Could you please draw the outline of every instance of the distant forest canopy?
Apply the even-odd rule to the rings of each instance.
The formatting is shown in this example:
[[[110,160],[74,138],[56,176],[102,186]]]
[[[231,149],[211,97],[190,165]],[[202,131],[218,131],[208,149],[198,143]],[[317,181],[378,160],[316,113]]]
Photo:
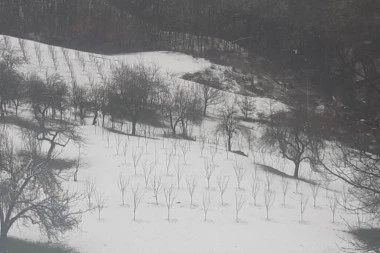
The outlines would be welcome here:
[[[380,90],[380,1],[376,0],[0,0],[0,32],[41,41],[92,51],[101,51],[111,53],[152,50],[173,50],[209,56],[222,44],[225,51],[246,49],[251,57],[262,56],[284,69],[291,69],[293,73],[304,77],[330,97],[339,93],[345,105],[366,101],[358,108],[370,114],[370,105],[378,105]]]

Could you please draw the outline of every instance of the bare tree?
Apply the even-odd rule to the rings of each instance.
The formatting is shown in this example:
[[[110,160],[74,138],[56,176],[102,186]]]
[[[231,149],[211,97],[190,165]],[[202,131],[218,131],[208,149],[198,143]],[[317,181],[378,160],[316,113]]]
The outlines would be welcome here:
[[[124,173],[120,173],[118,177],[117,183],[120,193],[121,193],[122,203],[123,207],[125,204],[125,194],[128,187],[130,183],[130,178],[126,178],[123,174]]]
[[[301,193],[300,196],[300,206],[301,222],[305,221],[304,220],[304,213],[306,209],[309,198],[305,196],[305,195]]]
[[[116,155],[119,155],[120,148],[121,142],[121,138],[120,134],[115,134],[114,137],[115,137],[116,151]]]
[[[14,102],[16,109],[16,114],[19,103],[24,96],[24,89],[23,80],[22,76],[18,72],[16,67],[18,66],[17,60],[18,59],[11,55],[6,59],[0,58],[0,110],[1,118],[5,118],[5,113],[7,113],[7,106],[10,102]]]
[[[273,178],[273,174],[267,171],[265,171],[265,186],[267,191],[271,191],[272,189]]]
[[[323,143],[318,136],[315,130],[316,126],[313,122],[313,127],[312,124],[313,120],[309,113],[303,109],[296,109],[290,117],[285,111],[271,116],[270,122],[262,139],[264,146],[270,150],[278,152],[285,158],[294,163],[294,177],[298,179],[301,163],[304,161],[313,161],[314,159],[315,153],[323,147]]]
[[[18,40],[19,44],[23,57],[24,62],[29,63],[29,59],[27,49],[26,47],[27,45],[26,41],[24,39],[20,39],[20,37]]]
[[[127,155],[128,147],[128,143],[129,142],[125,141],[123,146],[123,150],[124,162],[126,165],[127,161]]]
[[[98,218],[100,221],[101,217],[101,213],[106,206],[106,200],[104,196],[101,192],[97,191],[96,190],[95,197],[95,208],[97,209],[98,213]]]
[[[193,198],[196,187],[197,187],[197,183],[195,178],[193,177],[190,178],[192,179],[188,178],[186,181],[187,185],[187,190],[190,196],[190,205],[193,206]]]
[[[38,62],[39,66],[42,66],[43,64],[42,52],[41,51],[40,43],[36,42],[34,42],[34,46],[35,52]]]
[[[335,223],[335,216],[337,208],[339,203],[338,198],[336,194],[334,194],[334,197],[329,199],[329,207],[332,213],[332,222]]]
[[[181,125],[182,131],[182,135],[187,138],[188,134],[188,126],[189,122],[200,123],[202,119],[202,108],[201,110],[199,99],[194,90],[183,86],[178,84],[174,84],[173,92],[168,92],[167,95],[165,106],[166,117],[168,118],[171,130],[173,135],[177,135],[177,127]]]
[[[210,193],[207,191],[203,193],[202,204],[204,215],[204,221],[207,221],[207,215],[211,204],[211,200]]]
[[[141,62],[134,65],[123,65],[113,70],[111,83],[112,97],[109,101],[112,115],[126,116],[132,121],[132,129],[131,134],[136,136],[136,125],[145,119],[151,119],[159,114],[157,108],[159,95],[162,89],[161,80],[158,67],[153,65],[150,66]]]
[[[207,182],[207,189],[210,189],[210,181],[213,174],[216,168],[215,163],[214,165],[211,161],[210,163],[205,157],[204,162],[204,177],[206,178]]]
[[[255,109],[255,105],[254,102],[251,97],[244,96],[238,103],[239,108],[243,115],[245,120],[247,120],[253,113]]]
[[[170,152],[168,148],[166,148],[165,153],[165,159],[166,173],[167,175],[171,175],[169,173],[170,167],[173,161],[173,153],[171,150]]]
[[[177,189],[181,188],[180,187],[180,183],[183,176],[184,170],[184,166],[181,166],[179,162],[178,162],[177,166],[175,166],[176,179],[177,183]]]
[[[243,207],[245,203],[245,198],[243,193],[236,191],[235,194],[235,220],[238,224],[239,220],[239,214]]]
[[[139,185],[136,185],[131,187],[133,207],[133,219],[135,222],[136,218],[136,213],[139,206],[143,198],[144,194],[145,194],[143,190],[142,191]]]
[[[137,175],[137,168],[138,166],[143,153],[142,150],[138,149],[134,149],[132,152],[132,157],[133,161],[134,171],[135,175]]]
[[[235,160],[234,164],[233,165],[236,178],[237,179],[238,189],[242,189],[241,187],[241,183],[245,175],[246,171],[246,169],[242,166],[243,165]]]
[[[201,134],[199,138],[200,140],[199,144],[200,144],[201,157],[202,155],[203,157],[203,153],[205,148],[206,141],[206,137],[204,132],[201,132]]]
[[[161,175],[155,175],[151,181],[150,182],[150,189],[152,190],[155,200],[157,206],[158,204],[158,196],[162,188],[162,179]]]
[[[87,200],[88,208],[92,208],[93,206],[92,200],[93,196],[95,193],[96,188],[96,184],[93,178],[87,178],[85,182],[85,193]]]
[[[176,194],[174,190],[174,185],[169,185],[171,186],[165,185],[163,189],[166,203],[167,209],[167,218],[169,222],[170,220],[170,212],[173,206],[174,202],[176,198]]]
[[[257,173],[256,173],[252,175],[251,180],[251,194],[254,200],[254,204],[256,207],[257,203],[257,199],[258,193],[260,189],[260,184],[258,178]]]
[[[283,176],[281,179],[281,187],[283,195],[283,205],[286,206],[286,196],[288,192],[289,188],[289,181],[287,181]]]
[[[79,210],[75,211],[73,209],[79,199],[77,194],[64,189],[62,186],[64,179],[61,174],[61,170],[56,168],[53,164],[42,155],[34,134],[27,135],[23,136],[23,141],[26,145],[22,147],[16,147],[15,141],[6,130],[0,135],[0,223],[1,227],[0,242],[0,252],[7,252],[8,233],[17,221],[30,222],[39,226],[44,233],[50,238],[57,239],[59,235],[74,228],[79,224],[80,220],[79,216],[83,211]]]
[[[320,189],[320,185],[317,183],[311,183],[310,186],[312,192],[313,200],[313,207],[316,207],[316,202],[318,194]]]
[[[48,46],[48,48],[49,54],[52,60],[53,64],[55,68],[55,70],[58,70],[58,62],[57,53],[54,46]]]
[[[231,151],[232,147],[232,140],[234,136],[234,135],[238,133],[240,129],[239,124],[239,122],[237,118],[237,111],[234,106],[228,105],[226,105],[223,110],[222,113],[222,117],[221,121],[218,125],[217,127],[217,131],[222,133],[226,138],[228,151]]]
[[[273,205],[275,199],[275,195],[276,195],[274,191],[271,191],[267,189],[264,192],[264,202],[266,210],[266,219],[269,220],[269,212],[271,208]]]
[[[225,176],[223,176],[220,174],[219,176],[218,174],[217,181],[218,187],[220,194],[222,207],[224,204],[223,197],[225,192],[226,192],[229,182],[229,177]]]
[[[149,185],[149,181],[152,173],[154,169],[155,165],[153,162],[152,162],[149,167],[147,164],[147,161],[144,161],[143,164],[143,171],[145,186],[146,189],[148,189]]]
[[[180,143],[181,150],[183,155],[184,162],[186,165],[186,156],[189,151],[190,151],[190,147],[186,141],[184,141]]]
[[[296,187],[296,193],[299,193],[299,187],[301,180],[297,179],[296,179],[295,183]]]
[[[74,179],[75,183],[77,181],[78,171],[79,173],[79,168],[83,165],[81,155],[81,143],[79,143],[78,146],[78,156],[75,163]]]
[[[224,97],[222,91],[212,88],[211,87],[206,85],[202,85],[199,92],[203,106],[203,116],[206,116],[208,107],[212,105],[217,105],[223,102]]]

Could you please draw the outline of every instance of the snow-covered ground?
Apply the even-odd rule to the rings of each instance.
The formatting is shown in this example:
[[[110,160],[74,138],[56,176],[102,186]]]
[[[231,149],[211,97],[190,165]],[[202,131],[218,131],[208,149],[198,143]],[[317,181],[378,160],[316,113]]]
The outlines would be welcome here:
[[[196,253],[271,252],[324,252],[329,253],[340,252],[340,246],[345,246],[344,238],[348,237],[344,220],[354,219],[339,206],[333,224],[330,206],[335,196],[340,197],[341,183],[330,184],[329,189],[320,189],[317,199],[316,207],[313,207],[312,191],[309,184],[286,178],[289,183],[289,191],[286,197],[286,206],[283,205],[282,180],[280,176],[265,173],[255,162],[267,165],[292,175],[292,164],[281,158],[258,152],[250,153],[246,141],[239,135],[233,143],[241,150],[251,155],[247,157],[226,153],[222,138],[216,146],[213,131],[217,122],[217,113],[219,108],[211,108],[211,117],[206,118],[201,127],[193,130],[196,137],[201,131],[206,131],[207,141],[202,153],[201,142],[181,140],[167,139],[161,137],[162,129],[150,129],[152,134],[149,138],[122,135],[94,126],[84,126],[80,128],[86,142],[82,149],[83,168],[79,169],[79,182],[69,182],[67,186],[71,189],[83,192],[89,182],[94,182],[97,193],[102,195],[107,202],[99,220],[97,211],[85,213],[79,228],[67,234],[63,239],[64,243],[75,248],[79,253],[166,252]],[[92,81],[99,82],[110,73],[111,67],[124,62],[135,62],[141,60],[155,63],[164,71],[169,71],[178,77],[187,72],[195,72],[209,67],[211,62],[178,53],[166,52],[154,52],[113,56],[104,56],[52,47],[30,41],[26,41],[29,64],[25,64],[22,68],[25,73],[33,71],[43,75],[45,71],[56,71],[65,77],[68,83],[72,81],[85,85]],[[151,189],[145,187],[144,168],[152,169],[150,181],[156,176],[161,176],[164,187],[174,184],[176,197],[171,212],[171,219],[167,221],[167,209],[165,203],[164,190],[160,191],[157,206]],[[10,231],[11,235],[30,240],[45,240],[34,226],[25,228],[21,223]],[[269,113],[269,105],[277,110],[285,110],[287,106],[276,101],[276,107],[266,98],[255,98],[256,107],[263,113]],[[116,183],[120,175],[131,180],[127,190],[125,207],[121,205],[121,194]],[[135,222],[133,218],[132,189],[136,189],[137,185],[144,193],[141,203],[137,210]],[[267,221],[264,201],[264,189],[269,185],[275,196]],[[217,182],[218,177],[229,177],[229,182],[222,205]],[[62,153],[60,157],[76,159],[78,153],[78,147],[71,143]],[[257,196],[257,205],[254,205],[251,188],[252,178],[256,174],[260,188]],[[233,164],[241,164],[245,173],[239,190]],[[197,184],[192,205],[187,189],[187,181],[194,178]],[[209,190],[205,176],[205,163],[215,165],[215,171],[211,177]],[[204,222],[203,197],[210,195],[211,205]],[[309,199],[302,222],[300,208],[300,198]],[[306,178],[319,179],[317,175],[309,172],[309,168],[304,164],[302,173]],[[236,199],[241,199],[244,204],[236,222]],[[142,154],[135,176],[133,157]],[[6,38],[19,51],[19,42],[16,38]],[[259,125],[246,123],[247,126],[258,130],[253,134],[260,136]],[[177,172],[179,167],[181,173],[179,189],[177,189]],[[57,55],[56,69],[51,55],[54,50]],[[84,199],[77,207],[85,207],[87,203]],[[37,57],[41,49],[40,64]],[[170,160],[169,173],[166,171]]]

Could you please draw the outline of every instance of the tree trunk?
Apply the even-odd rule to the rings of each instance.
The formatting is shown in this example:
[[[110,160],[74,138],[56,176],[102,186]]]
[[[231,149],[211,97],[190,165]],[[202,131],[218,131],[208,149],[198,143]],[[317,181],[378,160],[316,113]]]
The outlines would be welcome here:
[[[50,161],[52,157],[53,152],[55,148],[55,144],[56,143],[52,142],[47,154],[47,160]]]
[[[96,125],[97,124],[98,112],[96,111],[94,112],[94,116],[93,120],[92,125]]]
[[[231,151],[232,147],[231,142],[232,137],[230,136],[228,136],[228,151]]]
[[[3,226],[5,226],[3,223],[2,228],[1,227],[0,243],[0,253],[6,253],[7,251],[7,236],[8,232],[6,228],[4,227]]]
[[[3,103],[4,102],[0,101],[0,106],[1,118],[4,118],[5,117]]]
[[[293,162],[295,163],[294,178],[298,178],[299,174],[300,163],[298,160],[297,162]]]
[[[133,136],[136,135],[136,126],[137,122],[135,121],[133,121],[132,124],[132,134]]]

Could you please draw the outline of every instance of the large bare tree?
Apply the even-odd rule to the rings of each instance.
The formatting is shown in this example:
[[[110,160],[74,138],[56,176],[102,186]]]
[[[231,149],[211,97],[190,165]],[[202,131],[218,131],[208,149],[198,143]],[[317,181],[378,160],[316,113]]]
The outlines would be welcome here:
[[[188,126],[189,122],[197,123],[201,122],[202,118],[202,109],[200,105],[200,101],[195,91],[189,87],[182,86],[176,83],[172,91],[168,91],[165,103],[165,113],[169,121],[170,125],[173,135],[176,135],[178,126],[182,127],[182,134],[185,138],[188,134]]]
[[[314,153],[323,147],[323,143],[320,139],[315,128],[318,127],[313,123],[315,122],[307,111],[299,107],[290,112],[281,112],[271,115],[270,121],[268,123],[265,134],[262,137],[262,142],[267,151],[280,153],[286,159],[294,163],[294,172],[293,177],[298,178],[299,176],[300,166],[303,161],[310,161],[314,159]]]
[[[203,105],[203,116],[206,116],[208,107],[213,105],[217,105],[223,102],[223,95],[222,91],[219,90],[211,87],[207,85],[202,85],[200,88],[200,92],[199,90],[201,100]]]
[[[49,238],[56,239],[61,234],[76,227],[80,221],[80,215],[81,211],[76,211],[72,209],[78,199],[78,195],[65,189],[62,184],[61,170],[54,168],[53,164],[42,155],[41,146],[34,133],[28,133],[23,136],[23,146],[15,145],[16,141],[8,132],[4,131],[0,137],[0,222],[1,226],[0,245],[0,253],[5,253],[7,248],[7,242],[8,234],[12,227],[20,220],[33,224],[38,225],[42,232],[46,234]]]
[[[113,93],[110,107],[113,111],[111,113],[116,113],[121,117],[125,117],[131,120],[132,124],[132,135],[136,135],[136,125],[149,115],[154,115],[157,111],[158,96],[160,92],[161,84],[161,78],[157,66],[153,65],[148,66],[141,62],[134,65],[122,65],[118,67],[113,71],[112,76],[111,85]]]
[[[226,138],[227,142],[227,147],[228,151],[232,151],[232,140],[235,135],[240,131],[240,127],[238,117],[238,112],[235,107],[234,105],[226,105],[224,109],[222,111],[222,117],[217,127],[217,132],[221,132]]]

